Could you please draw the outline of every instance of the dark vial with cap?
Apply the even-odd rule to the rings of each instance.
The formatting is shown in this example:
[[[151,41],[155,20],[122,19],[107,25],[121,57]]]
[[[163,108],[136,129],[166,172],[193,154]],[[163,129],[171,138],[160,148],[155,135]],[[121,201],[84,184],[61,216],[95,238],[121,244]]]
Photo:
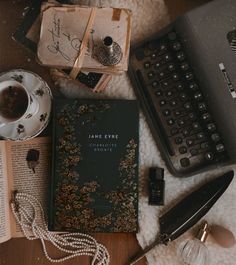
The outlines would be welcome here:
[[[153,167],[149,169],[149,205],[164,205],[164,193],[165,187],[164,174],[164,170],[163,168]]]

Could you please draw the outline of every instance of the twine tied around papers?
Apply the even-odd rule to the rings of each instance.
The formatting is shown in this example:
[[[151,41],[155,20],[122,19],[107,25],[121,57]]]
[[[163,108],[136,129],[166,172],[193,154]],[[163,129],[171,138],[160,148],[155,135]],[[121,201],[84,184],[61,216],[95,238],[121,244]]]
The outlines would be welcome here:
[[[79,53],[74,63],[74,65],[70,73],[70,77],[75,80],[82,66],[85,54],[86,51],[89,38],[89,35],[93,25],[96,13],[97,8],[96,7],[92,7],[91,10],[90,14],[86,27],[82,41],[80,47]]]
[[[17,222],[20,226],[25,236],[29,240],[33,240],[40,239],[44,253],[47,259],[52,262],[62,262],[77,256],[81,256],[83,255],[92,257],[91,265],[108,265],[110,261],[110,256],[105,246],[97,242],[92,236],[82,233],[72,233],[56,234],[52,232],[48,231],[43,209],[40,203],[34,196],[24,193],[13,191],[13,197],[11,201],[11,208],[14,216]],[[48,241],[58,249],[67,255],[57,259],[50,257],[46,245],[46,241]]]

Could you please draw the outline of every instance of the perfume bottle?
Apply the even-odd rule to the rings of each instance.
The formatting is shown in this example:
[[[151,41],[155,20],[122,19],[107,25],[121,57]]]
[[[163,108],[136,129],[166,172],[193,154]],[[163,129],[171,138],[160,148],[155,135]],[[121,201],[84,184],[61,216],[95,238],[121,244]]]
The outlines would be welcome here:
[[[209,226],[207,222],[204,222],[202,226],[199,231],[198,235],[193,239],[188,240],[181,243],[178,249],[177,253],[180,258],[186,265],[207,265],[208,263],[209,258],[208,249],[206,245],[205,246],[205,242],[209,233]]]

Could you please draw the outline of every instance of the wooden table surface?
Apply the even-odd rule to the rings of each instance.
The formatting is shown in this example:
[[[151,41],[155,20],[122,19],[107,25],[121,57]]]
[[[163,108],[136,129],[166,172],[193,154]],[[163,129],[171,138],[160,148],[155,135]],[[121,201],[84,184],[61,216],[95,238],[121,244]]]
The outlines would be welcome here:
[[[43,77],[49,84],[52,88],[53,85],[50,79],[47,69],[37,64],[33,54],[12,40],[11,35],[23,19],[23,12],[25,7],[29,6],[31,1],[27,0],[0,0],[0,72],[16,68],[21,68],[33,71]],[[47,265],[51,264],[44,256],[42,252],[41,246],[39,241],[29,241],[23,238],[19,239],[12,239],[0,245],[0,265]],[[96,239],[106,246],[111,256],[111,265],[122,265],[126,264],[130,257],[134,255],[140,248],[134,234],[129,234],[122,233],[118,234],[95,234]],[[174,20],[176,16],[186,11],[207,1],[208,0],[165,0],[170,12],[171,19]],[[63,263],[57,263],[66,265],[79,264],[84,265],[89,264],[89,259],[81,257],[67,261]],[[54,257],[58,257],[58,252],[53,249],[50,251]],[[139,265],[145,265],[145,259],[136,264]]]

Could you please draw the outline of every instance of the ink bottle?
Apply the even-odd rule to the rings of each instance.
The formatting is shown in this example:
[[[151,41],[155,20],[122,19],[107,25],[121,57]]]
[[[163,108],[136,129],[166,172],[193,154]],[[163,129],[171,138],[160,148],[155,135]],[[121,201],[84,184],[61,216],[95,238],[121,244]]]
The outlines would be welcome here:
[[[164,205],[164,191],[165,187],[164,174],[164,168],[152,167],[149,169],[149,205]]]

